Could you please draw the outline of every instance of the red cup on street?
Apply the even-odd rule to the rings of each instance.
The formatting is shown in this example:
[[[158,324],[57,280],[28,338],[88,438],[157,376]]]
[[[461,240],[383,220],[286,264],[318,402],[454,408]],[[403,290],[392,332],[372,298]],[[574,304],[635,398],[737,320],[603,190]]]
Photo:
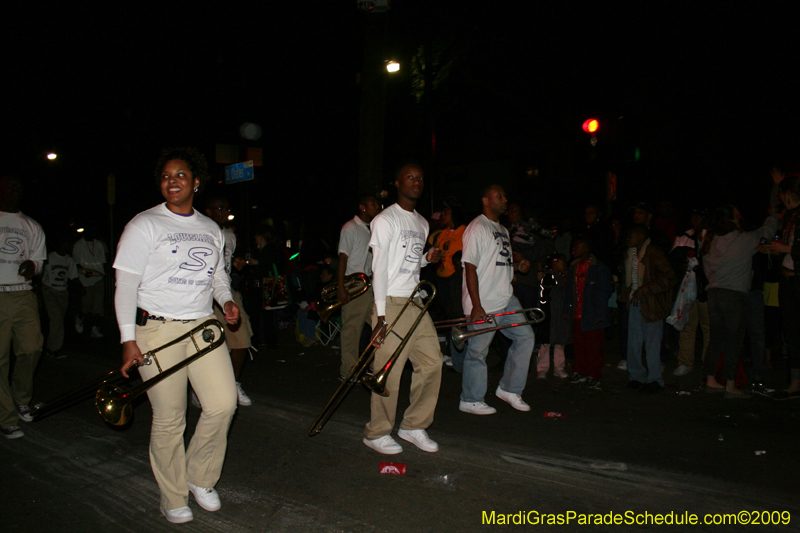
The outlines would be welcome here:
[[[546,418],[565,418],[565,415],[564,415],[560,413],[551,411],[548,411],[544,413],[543,417]]]
[[[379,471],[382,474],[406,474],[406,464],[404,463],[380,462]]]

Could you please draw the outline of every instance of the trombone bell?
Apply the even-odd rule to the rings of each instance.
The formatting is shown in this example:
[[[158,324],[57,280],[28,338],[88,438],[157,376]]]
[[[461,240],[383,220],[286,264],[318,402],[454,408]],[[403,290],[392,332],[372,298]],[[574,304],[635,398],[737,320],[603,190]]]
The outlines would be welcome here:
[[[96,394],[95,401],[95,405],[98,411],[105,421],[113,425],[122,426],[126,424],[132,415],[132,407],[130,401],[125,402],[125,395],[119,387],[107,384],[99,388]]]

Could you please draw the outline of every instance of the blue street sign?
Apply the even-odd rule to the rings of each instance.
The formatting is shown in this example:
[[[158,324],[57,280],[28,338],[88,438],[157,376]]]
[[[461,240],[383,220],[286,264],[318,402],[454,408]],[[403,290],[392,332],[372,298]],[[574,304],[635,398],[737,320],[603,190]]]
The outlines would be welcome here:
[[[225,167],[225,183],[230,184],[245,181],[254,180],[254,174],[253,161],[245,161],[245,162],[229,165]]]

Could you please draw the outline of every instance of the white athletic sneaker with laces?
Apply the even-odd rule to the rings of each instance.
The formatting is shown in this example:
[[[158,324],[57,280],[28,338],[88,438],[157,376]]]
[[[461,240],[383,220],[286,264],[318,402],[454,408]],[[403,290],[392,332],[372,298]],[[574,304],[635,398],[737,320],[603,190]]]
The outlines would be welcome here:
[[[364,444],[376,451],[382,454],[389,455],[400,454],[404,449],[389,435],[385,435],[376,439],[371,439],[363,438]]]
[[[500,399],[506,402],[511,405],[514,409],[526,412],[531,410],[530,406],[525,402],[521,399],[521,395],[507,392],[502,389],[498,386],[495,395]]]
[[[459,410],[463,412],[478,415],[490,415],[496,413],[496,408],[489,406],[484,402],[468,402],[460,401]]]
[[[169,522],[174,523],[185,523],[193,520],[193,514],[191,509],[187,506],[175,509],[169,510],[162,508],[160,509],[162,513]]]
[[[243,406],[248,406],[252,405],[252,400],[243,390],[240,382],[236,382],[237,393],[238,397],[238,405]]]
[[[188,487],[195,497],[198,504],[204,509],[208,511],[216,511],[221,508],[221,504],[219,496],[216,490],[212,488],[207,488],[199,487],[191,483],[187,482]]]
[[[617,369],[622,370],[627,370],[627,360],[623,359],[622,361],[621,359],[617,366]]]
[[[12,427],[4,428],[0,427],[0,431],[6,439],[14,439],[19,438],[24,436],[25,434],[22,429],[18,426],[10,426]]]
[[[412,430],[399,429],[398,433],[398,437],[412,443],[420,449],[424,451],[433,453],[439,450],[438,444],[429,437],[426,431],[422,429]]]
[[[20,419],[26,422],[33,422],[33,417],[31,414],[31,408],[27,405],[16,405],[18,415]]]
[[[561,379],[564,379],[570,376],[563,370],[557,370],[554,372],[554,376]]]

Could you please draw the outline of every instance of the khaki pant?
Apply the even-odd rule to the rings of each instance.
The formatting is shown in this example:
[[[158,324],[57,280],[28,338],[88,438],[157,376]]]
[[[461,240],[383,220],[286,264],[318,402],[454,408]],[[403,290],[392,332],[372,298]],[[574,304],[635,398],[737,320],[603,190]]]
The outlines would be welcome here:
[[[371,318],[374,305],[374,296],[372,286],[364,294],[346,304],[341,309],[342,322],[341,341],[341,359],[340,376],[346,376],[356,362],[360,354],[359,345],[364,324],[371,325]]]
[[[231,330],[231,326],[225,321],[224,312],[218,304],[214,303],[214,313],[216,318],[224,325],[226,336],[226,340],[229,350],[246,349],[252,347],[251,340],[253,333],[249,317],[245,310],[241,294],[237,291],[232,290],[233,300],[240,310],[240,322],[235,326],[236,330]]]
[[[708,309],[708,302],[696,302],[692,308],[689,315],[689,319],[683,331],[680,333],[678,361],[679,365],[684,365],[690,368],[694,368],[696,336],[698,325],[699,324],[702,330],[703,338],[703,343],[702,360],[705,361],[706,353],[708,349],[710,338],[710,321]]]
[[[425,429],[432,423],[440,389],[442,368],[442,359],[436,331],[430,316],[426,313],[398,358],[386,381],[386,389],[390,394],[386,397],[371,393],[371,420],[367,425],[364,432],[366,438],[372,440],[391,434],[394,428],[397,406],[399,387],[403,369],[407,360],[411,360],[413,371],[410,392],[410,405],[406,410],[399,428],[408,430]],[[377,371],[384,366],[402,341],[391,332],[381,348],[376,352],[373,367]],[[410,304],[393,330],[403,337],[420,313],[420,309]],[[386,304],[386,321],[391,325],[408,299],[388,296]],[[377,316],[373,310],[372,322],[374,326],[377,322]]]
[[[17,425],[19,420],[16,405],[28,405],[31,401],[33,389],[33,377],[43,346],[43,337],[40,326],[38,300],[32,290],[10,292],[0,292],[0,427],[6,428]],[[9,382],[10,355],[12,343],[15,355],[15,363],[13,379]]]
[[[67,290],[57,290],[43,284],[42,289],[43,300],[48,315],[49,323],[49,331],[46,344],[47,350],[51,352],[55,352],[61,349],[63,344],[65,330],[64,323],[65,316],[68,309],[69,301],[69,294]]]
[[[150,444],[151,465],[161,493],[161,505],[166,509],[174,509],[188,505],[188,492],[187,481],[201,487],[214,488],[220,476],[227,446],[227,433],[237,405],[237,394],[228,348],[224,344],[155,386],[148,391],[153,413]],[[209,317],[186,323],[149,320],[147,324],[136,328],[136,342],[143,353],[171,341],[200,324]],[[188,448],[184,449],[185,416],[187,407],[187,377],[201,404],[203,410]],[[162,369],[172,367],[196,352],[190,338],[156,354]],[[159,373],[155,363],[138,369],[143,380],[151,379]],[[199,334],[195,336],[200,347],[206,346]]]

